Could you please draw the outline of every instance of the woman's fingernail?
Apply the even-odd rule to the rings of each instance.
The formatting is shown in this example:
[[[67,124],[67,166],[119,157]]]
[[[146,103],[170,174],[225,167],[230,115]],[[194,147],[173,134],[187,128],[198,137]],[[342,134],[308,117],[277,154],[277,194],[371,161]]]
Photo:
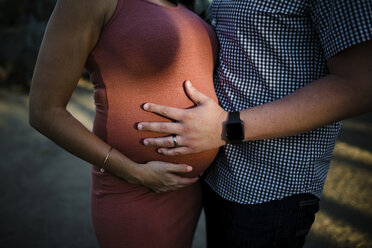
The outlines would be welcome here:
[[[191,166],[187,166],[187,171],[192,171],[193,168]]]
[[[159,154],[163,154],[162,151],[163,150],[157,149],[157,151]]]
[[[148,145],[150,143],[146,140],[144,140],[143,143],[144,145]]]
[[[139,130],[142,130],[143,127],[142,124],[138,124],[137,127]]]
[[[187,86],[191,87],[192,85],[190,81],[188,79],[186,82]]]
[[[144,110],[148,110],[149,109],[149,105],[148,104],[144,104],[143,107]]]

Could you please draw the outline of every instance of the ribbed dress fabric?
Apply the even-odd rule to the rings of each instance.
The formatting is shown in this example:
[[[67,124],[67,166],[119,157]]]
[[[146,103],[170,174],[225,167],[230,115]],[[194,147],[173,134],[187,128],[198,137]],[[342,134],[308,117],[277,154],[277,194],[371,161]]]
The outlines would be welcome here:
[[[103,29],[99,40],[87,59],[86,67],[90,74],[94,87],[94,99],[96,107],[93,130],[97,136],[134,161],[140,163],[157,160],[188,164],[194,167],[194,176],[207,168],[217,154],[217,150],[193,155],[168,157],[157,154],[154,148],[149,148],[142,145],[141,140],[146,137],[165,135],[138,131],[135,127],[139,121],[169,121],[163,117],[143,111],[140,106],[144,103],[151,102],[181,108],[188,108],[195,105],[185,94],[183,84],[184,80],[190,80],[194,86],[217,102],[213,84],[213,68],[216,63],[218,46],[215,34],[210,26],[203,21],[196,15],[180,4],[174,7],[161,6],[145,0],[119,0],[113,16]],[[131,184],[107,172],[102,173],[93,165],[92,174],[91,203],[93,225],[101,248],[134,247],[184,248],[190,247],[201,209],[201,193],[199,182],[178,191],[158,194],[143,186]]]

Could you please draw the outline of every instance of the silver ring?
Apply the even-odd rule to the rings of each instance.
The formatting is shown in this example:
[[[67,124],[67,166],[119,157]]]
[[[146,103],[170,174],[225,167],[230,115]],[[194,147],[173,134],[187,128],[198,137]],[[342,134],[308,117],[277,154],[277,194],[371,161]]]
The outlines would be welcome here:
[[[178,147],[178,143],[177,140],[176,135],[172,135],[174,146],[174,147]]]

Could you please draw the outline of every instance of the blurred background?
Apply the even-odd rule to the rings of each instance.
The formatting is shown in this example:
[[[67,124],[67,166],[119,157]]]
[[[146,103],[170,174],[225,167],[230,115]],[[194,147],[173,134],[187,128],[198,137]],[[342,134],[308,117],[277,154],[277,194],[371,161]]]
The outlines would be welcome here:
[[[90,217],[89,193],[90,189],[90,166],[83,161],[69,154],[31,128],[28,123],[28,92],[38,50],[47,21],[54,6],[56,0],[0,0],[0,248],[47,247],[67,248],[74,247],[98,247],[94,234]],[[305,246],[307,248],[363,248],[372,247],[372,112],[358,117],[346,120],[337,142],[321,202],[321,207]],[[69,111],[85,125],[91,129],[94,110],[92,95],[92,86],[86,78],[82,77],[68,106]],[[205,248],[205,236],[204,215],[202,215],[195,236],[193,248]],[[208,0],[201,2],[197,2],[199,11],[207,6]]]

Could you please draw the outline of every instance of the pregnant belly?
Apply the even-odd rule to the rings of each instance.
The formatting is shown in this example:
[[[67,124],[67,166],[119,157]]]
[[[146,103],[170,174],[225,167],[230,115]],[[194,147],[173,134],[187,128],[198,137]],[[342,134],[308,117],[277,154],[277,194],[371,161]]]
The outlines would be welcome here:
[[[100,124],[98,121],[105,118],[99,118],[100,112],[96,111],[96,115],[95,130],[106,129],[107,142],[130,159],[138,163],[145,163],[151,161],[164,161],[179,164],[186,164],[194,167],[191,172],[183,174],[183,176],[190,177],[198,176],[202,172],[212,163],[219,150],[217,149],[195,154],[170,157],[158,154],[155,147],[147,147],[141,144],[144,138],[151,137],[167,136],[167,134],[156,133],[140,131],[136,130],[136,123],[143,121],[171,121],[163,117],[142,110],[141,106],[147,102],[151,102],[181,108],[188,108],[194,105],[185,94],[181,83],[178,87],[168,88],[166,90],[158,90],[157,93],[144,89],[141,90],[136,87],[132,89],[118,90],[112,92],[108,91],[108,101],[107,124],[99,128]],[[214,91],[213,85],[197,85],[193,84],[204,93],[217,101]],[[125,92],[124,96],[121,92]]]

